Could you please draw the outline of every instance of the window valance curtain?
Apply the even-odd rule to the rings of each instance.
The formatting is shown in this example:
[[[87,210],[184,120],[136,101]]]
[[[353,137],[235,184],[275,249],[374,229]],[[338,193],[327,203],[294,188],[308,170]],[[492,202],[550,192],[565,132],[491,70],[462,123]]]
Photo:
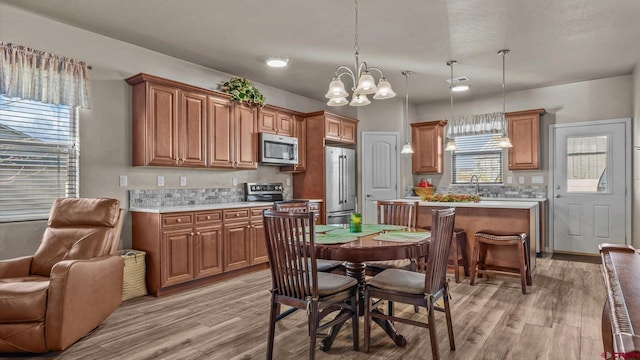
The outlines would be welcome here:
[[[491,113],[461,116],[450,119],[447,124],[447,137],[452,138],[459,136],[479,135],[493,133],[502,134],[505,122],[504,117],[504,113],[500,112],[494,112],[496,113]]]
[[[88,67],[84,62],[62,57],[41,51],[27,48],[13,44],[0,42],[0,93],[8,97],[15,97],[23,99],[58,105],[65,105],[89,108],[90,104]]]

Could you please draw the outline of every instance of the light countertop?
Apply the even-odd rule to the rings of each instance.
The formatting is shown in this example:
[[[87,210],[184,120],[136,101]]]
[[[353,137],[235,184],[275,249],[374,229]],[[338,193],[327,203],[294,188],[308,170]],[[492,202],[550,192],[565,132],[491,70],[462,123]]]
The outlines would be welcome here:
[[[484,200],[484,199],[477,203],[471,202],[435,202],[419,201],[419,206],[446,207],[458,207],[481,208],[494,208],[517,209],[531,209],[539,206],[538,200],[526,201],[521,201],[521,198],[517,201],[513,200]],[[403,199],[396,199],[395,201],[419,200],[416,198],[405,198]]]
[[[186,212],[226,209],[234,208],[255,207],[261,207],[272,206],[274,202],[234,202],[232,203],[221,203],[213,204],[193,205],[177,206],[153,208],[129,208],[129,211],[134,212],[161,213]]]

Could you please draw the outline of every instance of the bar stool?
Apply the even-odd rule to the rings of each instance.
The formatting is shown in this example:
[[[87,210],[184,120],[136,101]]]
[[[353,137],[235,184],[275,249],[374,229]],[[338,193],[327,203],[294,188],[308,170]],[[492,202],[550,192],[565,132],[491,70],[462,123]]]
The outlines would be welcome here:
[[[469,277],[469,264],[467,250],[467,235],[463,228],[454,228],[454,231],[452,240],[451,249],[447,264],[453,267],[455,282],[460,283],[460,266],[462,266],[465,276]],[[420,264],[419,268],[424,270],[425,259],[420,259]],[[424,229],[431,231],[431,226],[427,226]]]
[[[473,255],[471,259],[470,274],[470,285],[474,285],[475,276],[478,272],[478,278],[487,273],[493,273],[514,276],[519,276],[521,280],[522,293],[525,294],[527,285],[532,286],[532,280],[530,272],[529,245],[529,237],[527,233],[507,233],[490,230],[482,230],[474,234],[474,242]],[[492,252],[500,253],[500,258],[493,256],[487,260],[487,251],[490,247]]]

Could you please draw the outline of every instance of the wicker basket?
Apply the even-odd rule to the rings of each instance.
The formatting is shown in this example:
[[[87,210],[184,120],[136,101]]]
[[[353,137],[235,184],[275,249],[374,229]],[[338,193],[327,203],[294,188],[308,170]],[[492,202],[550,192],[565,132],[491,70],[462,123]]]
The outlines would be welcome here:
[[[435,188],[436,187],[414,187],[414,191],[418,196],[423,197],[427,196],[431,196],[434,194]]]
[[[117,253],[124,259],[123,287],[122,302],[133,298],[147,295],[147,291],[145,279],[145,257],[146,253],[143,251],[127,249],[118,251]]]

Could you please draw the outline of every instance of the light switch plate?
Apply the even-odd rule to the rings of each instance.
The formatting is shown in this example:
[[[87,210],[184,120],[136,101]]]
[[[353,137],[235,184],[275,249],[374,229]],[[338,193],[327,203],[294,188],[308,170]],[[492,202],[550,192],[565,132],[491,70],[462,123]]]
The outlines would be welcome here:
[[[286,180],[286,185],[289,186],[291,185],[291,180],[292,179],[288,178]]]
[[[524,184],[525,182],[525,180],[524,176],[519,176],[518,179],[519,184]]]
[[[180,176],[179,179],[180,186],[187,186],[187,177],[185,176]]]
[[[238,182],[237,183],[237,179],[238,178],[234,177],[232,179],[232,184],[233,186],[237,186]]]
[[[157,186],[159,187],[163,187],[165,186],[164,177],[165,176],[157,176]]]
[[[537,175],[539,176],[532,176],[531,180],[532,184],[541,184],[545,181],[543,181],[543,176]]]
[[[508,184],[512,184],[513,182],[513,177],[511,176],[507,176],[507,182]]]
[[[126,175],[120,175],[119,178],[119,186],[122,187],[126,187],[128,184],[128,179]]]

